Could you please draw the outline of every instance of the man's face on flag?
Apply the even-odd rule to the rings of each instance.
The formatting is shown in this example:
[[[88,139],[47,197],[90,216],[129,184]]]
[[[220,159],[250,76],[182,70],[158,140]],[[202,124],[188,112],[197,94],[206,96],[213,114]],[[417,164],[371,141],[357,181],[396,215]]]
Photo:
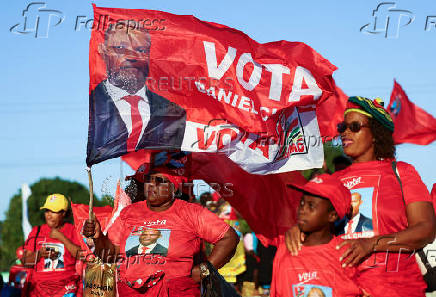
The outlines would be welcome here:
[[[150,42],[150,36],[148,32],[144,30],[130,30],[126,33],[126,29],[118,29],[114,28],[105,32],[105,42],[101,46],[100,52],[105,60],[109,82],[114,85],[132,94],[135,93],[145,85],[145,80],[148,75]]]

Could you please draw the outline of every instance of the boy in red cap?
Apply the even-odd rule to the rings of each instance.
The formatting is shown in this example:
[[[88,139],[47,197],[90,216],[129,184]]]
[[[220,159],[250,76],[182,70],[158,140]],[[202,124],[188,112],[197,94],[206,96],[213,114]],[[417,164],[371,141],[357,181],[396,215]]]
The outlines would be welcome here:
[[[339,180],[327,173],[314,178],[304,185],[293,184],[289,185],[303,192],[297,214],[298,226],[304,235],[303,247],[297,256],[290,255],[283,240],[281,240],[274,260],[271,293],[271,297],[291,297],[322,296],[329,297],[362,296],[363,292],[355,282],[356,268],[342,268],[340,261],[341,251],[335,248],[341,239],[334,236],[334,223],[349,213],[351,209],[351,193]]]

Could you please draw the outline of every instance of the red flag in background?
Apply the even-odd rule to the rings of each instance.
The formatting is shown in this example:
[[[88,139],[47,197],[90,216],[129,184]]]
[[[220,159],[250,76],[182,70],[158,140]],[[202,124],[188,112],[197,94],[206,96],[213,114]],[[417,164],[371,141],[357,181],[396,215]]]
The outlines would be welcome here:
[[[114,205],[110,220],[107,225],[103,230],[102,228],[104,234],[106,234],[107,233],[109,229],[118,217],[120,214],[123,208],[131,204],[132,203],[130,198],[121,187],[121,185],[120,181],[118,181],[114,200]]]
[[[301,193],[286,186],[290,181],[303,183],[307,180],[297,171],[278,174],[266,175],[257,175],[248,173],[230,160],[226,156],[221,154],[199,153],[192,153],[191,173],[193,178],[204,180],[211,185],[214,189],[240,213],[264,245],[274,244],[276,239],[294,224],[296,219],[296,211],[301,197]]]
[[[394,86],[391,95],[388,109],[394,122],[395,127],[393,137],[396,144],[405,143],[410,143],[422,145],[426,145],[436,140],[436,119],[431,115],[421,108],[412,103],[400,85],[394,79]]]
[[[334,87],[335,92],[331,95],[324,101],[317,105],[316,111],[317,119],[320,131],[321,136],[326,137],[334,137],[338,134],[337,131],[337,124],[343,120],[345,110],[348,98],[348,97],[335,83]]]
[[[84,250],[91,252],[89,248],[86,243],[86,238],[82,234],[83,225],[88,218],[89,220],[89,206],[84,204],[77,204],[71,203],[71,207],[73,215],[75,229],[80,240],[81,246]],[[112,215],[113,210],[111,206],[106,206],[102,207],[93,207],[93,211],[96,216],[97,220],[100,222],[102,230],[104,230],[109,222]]]

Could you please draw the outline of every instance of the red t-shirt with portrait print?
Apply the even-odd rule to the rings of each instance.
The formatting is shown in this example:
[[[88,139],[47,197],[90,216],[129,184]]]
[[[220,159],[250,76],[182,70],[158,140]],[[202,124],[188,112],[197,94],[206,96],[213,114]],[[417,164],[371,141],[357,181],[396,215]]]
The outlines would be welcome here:
[[[108,237],[114,244],[120,246],[120,253],[126,257],[119,269],[121,280],[133,283],[145,281],[149,276],[160,270],[164,272],[166,280],[177,277],[190,276],[193,263],[193,256],[199,252],[202,239],[213,244],[220,240],[228,230],[230,226],[224,222],[211,212],[199,205],[176,199],[170,208],[161,212],[156,212],[149,209],[145,201],[132,204],[123,209],[118,218],[108,231]],[[159,230],[158,241],[143,247],[140,243],[139,238],[142,232],[151,228]]]
[[[42,247],[48,248],[57,253],[58,258],[54,259],[47,259],[41,258],[35,268],[35,273],[32,274],[32,278],[56,281],[54,280],[64,279],[76,274],[75,269],[76,259],[67,249],[61,241],[49,237],[51,229],[47,224],[42,224],[37,238],[36,236],[38,227],[33,227],[24,245],[24,249],[30,251],[35,251],[35,240],[36,242],[36,250],[38,250]],[[73,225],[68,223],[64,223],[60,230],[70,241],[76,245],[81,246],[77,238],[76,232]]]
[[[389,234],[401,231],[407,228],[408,224],[406,213],[406,205],[415,202],[424,201],[428,202],[432,201],[427,188],[412,165],[398,161],[396,166],[401,180],[404,197],[404,202],[402,195],[401,188],[392,166],[392,160],[383,160],[353,164],[344,170],[334,173],[352,193],[358,193],[362,199],[359,208],[360,217],[365,217],[372,221],[372,230],[363,230],[345,235],[346,238],[358,238]],[[388,296],[393,297],[398,296],[423,296],[426,285],[416,262],[414,254],[406,253],[381,252],[373,254],[363,263],[359,267],[359,282],[367,286],[368,290],[375,296]]]
[[[303,246],[297,256],[292,256],[286,247],[283,238],[280,238],[280,242],[273,264],[273,272],[270,297],[298,297],[315,296],[338,297],[351,297],[360,296],[362,292],[357,283],[356,276],[356,268],[342,268],[339,259],[340,255],[346,249],[336,250],[336,246],[343,240],[335,236],[329,243],[315,246]]]

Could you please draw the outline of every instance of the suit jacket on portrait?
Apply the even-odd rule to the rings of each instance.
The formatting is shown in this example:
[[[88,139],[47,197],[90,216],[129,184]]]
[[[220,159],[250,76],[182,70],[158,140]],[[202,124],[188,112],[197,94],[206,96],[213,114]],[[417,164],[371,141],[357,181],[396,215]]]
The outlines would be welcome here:
[[[55,269],[59,269],[64,268],[64,262],[62,260],[58,260],[56,267],[53,268]],[[53,261],[47,261],[44,265],[44,269],[48,269],[51,268],[52,262]]]
[[[89,127],[88,136],[87,159],[87,164],[92,165],[111,158],[119,157],[127,152],[127,144],[128,132],[116,106],[106,89],[104,80],[90,93]],[[183,108],[159,95],[146,89],[146,93],[150,106],[150,119],[138,144],[136,149],[180,149],[183,140],[186,122],[186,112]]]
[[[160,244],[156,244],[156,246],[148,253],[151,254],[158,254],[162,256],[166,256],[168,251],[168,249],[162,245]],[[133,256],[138,254],[139,245],[137,245],[126,251],[126,256],[128,257]]]
[[[371,231],[373,230],[372,220],[365,216],[361,213],[360,216],[358,223],[354,232],[358,232]]]
[[[361,213],[360,212],[360,217],[355,230],[352,232],[354,232],[374,231],[373,230],[372,220]],[[336,223],[335,229],[337,230],[337,234],[335,235],[340,235],[345,234],[346,229],[345,229],[349,220],[346,218],[339,221],[337,225]]]

